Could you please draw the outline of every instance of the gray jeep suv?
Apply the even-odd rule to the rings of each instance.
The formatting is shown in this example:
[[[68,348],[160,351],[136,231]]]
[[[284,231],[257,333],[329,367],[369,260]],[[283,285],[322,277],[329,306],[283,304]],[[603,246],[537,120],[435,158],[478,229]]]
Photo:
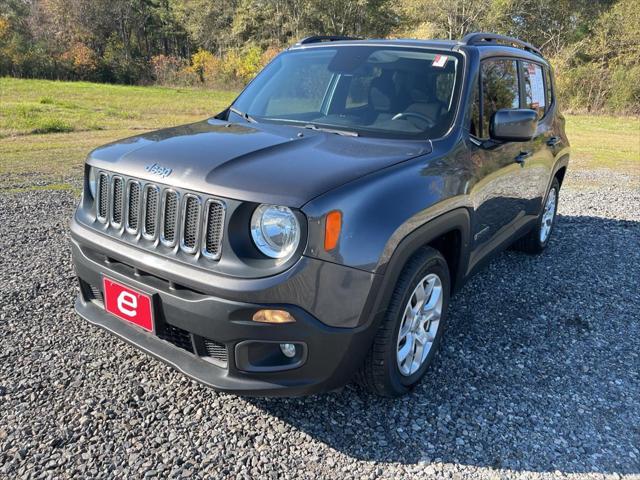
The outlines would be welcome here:
[[[137,136],[95,149],[86,160],[84,194],[71,222],[73,258],[81,289],[75,307],[81,316],[203,383],[220,390],[253,395],[300,395],[339,388],[353,378],[380,395],[403,395],[425,375],[443,337],[451,295],[495,253],[511,245],[527,252],[540,253],[548,244],[570,151],[555,96],[552,70],[537,48],[516,39],[477,32],[459,41],[365,40],[340,37],[309,37],[277,56],[244,90],[227,110],[208,120]]]

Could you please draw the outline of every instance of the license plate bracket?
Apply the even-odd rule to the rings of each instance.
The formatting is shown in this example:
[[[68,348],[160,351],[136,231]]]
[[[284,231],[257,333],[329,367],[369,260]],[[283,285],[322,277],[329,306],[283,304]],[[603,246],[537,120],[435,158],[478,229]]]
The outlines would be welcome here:
[[[151,296],[107,277],[103,277],[103,289],[105,310],[115,316],[122,320],[137,326],[149,332],[153,332],[155,323],[154,320],[152,298]]]

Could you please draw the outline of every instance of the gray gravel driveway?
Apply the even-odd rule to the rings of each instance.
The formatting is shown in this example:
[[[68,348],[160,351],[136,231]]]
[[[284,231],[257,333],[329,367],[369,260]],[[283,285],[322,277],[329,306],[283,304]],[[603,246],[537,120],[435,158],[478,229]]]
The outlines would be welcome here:
[[[205,478],[492,478],[521,477],[640,478],[640,183],[623,174],[571,172],[562,193],[559,222],[548,251],[538,258],[510,251],[501,254],[454,298],[443,349],[428,377],[410,396],[397,400],[379,399],[352,385],[337,393],[298,399],[243,399],[209,390],[76,317],[72,309],[76,288],[65,229],[76,200],[69,192],[42,191],[0,194],[0,478],[114,478],[162,477]]]

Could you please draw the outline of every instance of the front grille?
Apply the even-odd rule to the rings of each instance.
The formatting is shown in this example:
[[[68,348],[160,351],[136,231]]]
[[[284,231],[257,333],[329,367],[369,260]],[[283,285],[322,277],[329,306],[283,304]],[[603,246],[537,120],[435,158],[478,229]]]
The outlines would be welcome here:
[[[158,327],[157,336],[162,339],[171,343],[177,347],[185,350],[191,353],[194,353],[193,344],[191,338],[191,334],[187,331],[169,324],[164,324]]]
[[[200,229],[200,209],[200,200],[196,197],[192,195],[188,195],[185,200],[183,218],[183,225],[182,246],[185,251],[192,253],[195,251]]]
[[[211,258],[216,259],[220,257],[221,244],[224,216],[224,205],[220,202],[212,200],[207,201],[207,208],[205,220],[205,229],[206,235],[204,241],[204,245],[203,254]]]
[[[165,244],[172,246],[175,244],[176,236],[178,213],[178,196],[177,192],[170,190],[166,190],[164,196],[164,203],[162,227],[162,239]]]
[[[108,179],[108,175],[105,173],[100,173],[97,184],[98,191],[97,194],[97,216],[100,221],[106,222],[108,209],[109,200]]]
[[[129,182],[128,193],[128,200],[127,229],[132,232],[137,232],[139,224],[140,204],[140,183],[136,181]]]
[[[112,203],[112,223],[118,227],[122,225],[123,211],[124,183],[124,179],[121,177],[113,177],[112,190],[112,194],[113,198]]]
[[[106,233],[123,240],[157,252],[159,247],[179,247],[170,251],[165,248],[158,250],[165,255],[175,255],[178,249],[198,259],[202,258],[214,261],[220,259],[225,225],[226,205],[224,201],[205,195],[182,191],[153,183],[100,170],[97,177],[96,214],[100,222],[106,223]],[[182,255],[181,260],[187,260]]]
[[[144,229],[143,233],[149,238],[154,238],[156,234],[156,230],[159,198],[159,189],[154,185],[145,185],[144,218]]]
[[[207,356],[219,362],[226,364],[228,360],[227,347],[224,345],[209,339],[204,339],[204,348]]]

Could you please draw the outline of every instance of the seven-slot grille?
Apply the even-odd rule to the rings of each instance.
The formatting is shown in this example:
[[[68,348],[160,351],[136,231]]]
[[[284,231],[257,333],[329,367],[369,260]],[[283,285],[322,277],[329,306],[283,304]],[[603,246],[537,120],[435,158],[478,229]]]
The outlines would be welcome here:
[[[120,236],[123,229],[131,235],[121,237],[133,243],[139,243],[141,238],[155,243],[156,238],[166,247],[174,247],[177,243],[182,251],[192,255],[199,254],[214,261],[220,258],[225,214],[225,203],[221,200],[188,192],[182,193],[174,189],[135,179],[127,179],[119,175],[112,175],[102,170],[98,175],[96,199],[96,214],[99,221],[106,224]]]

